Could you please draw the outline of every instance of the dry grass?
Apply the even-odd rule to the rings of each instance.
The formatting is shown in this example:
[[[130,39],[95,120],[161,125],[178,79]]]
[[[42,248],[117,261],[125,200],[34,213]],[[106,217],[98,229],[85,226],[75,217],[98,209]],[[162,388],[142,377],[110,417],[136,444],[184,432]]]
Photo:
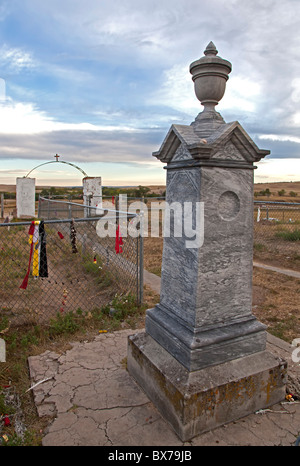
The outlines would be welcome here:
[[[290,202],[300,202],[300,181],[295,182],[284,182],[262,183],[255,183],[254,188],[254,192],[259,192],[268,189],[270,190],[271,194],[269,197],[265,196],[259,196],[255,197],[255,200],[266,201],[275,201],[282,202],[280,201]],[[278,191],[284,190],[285,192],[283,196],[279,196]],[[292,191],[298,195],[296,197],[292,197],[289,193]]]
[[[153,238],[149,237],[144,239],[144,268],[150,272],[155,274],[159,276],[161,275],[161,265],[162,257],[163,243],[162,238]]]
[[[299,304],[300,288],[300,280],[296,278],[291,277],[278,273],[264,270],[258,268],[254,268],[253,277],[253,312],[257,318],[268,326],[268,331],[274,335],[290,343],[294,338],[298,338],[300,334],[300,308]]]

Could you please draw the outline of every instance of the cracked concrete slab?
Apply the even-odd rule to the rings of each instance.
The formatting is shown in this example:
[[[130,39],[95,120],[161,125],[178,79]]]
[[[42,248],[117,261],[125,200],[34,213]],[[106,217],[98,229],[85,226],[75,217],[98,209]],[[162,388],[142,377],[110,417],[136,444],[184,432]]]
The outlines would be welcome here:
[[[126,369],[127,337],[137,331],[125,330],[117,332],[97,335],[93,341],[85,342],[76,342],[62,355],[49,351],[37,356],[30,357],[28,361],[32,386],[41,380],[51,378],[32,389],[39,416],[50,416],[52,419],[44,434],[42,445],[47,446],[185,446],[249,445],[253,446],[294,445],[300,431],[300,402],[284,402],[260,413],[256,413],[196,437],[190,441],[183,443],[161,416],[155,407],[128,373]],[[268,334],[268,349],[278,356],[288,361],[288,382],[294,391],[297,390],[300,397],[300,366],[291,361],[291,346]]]

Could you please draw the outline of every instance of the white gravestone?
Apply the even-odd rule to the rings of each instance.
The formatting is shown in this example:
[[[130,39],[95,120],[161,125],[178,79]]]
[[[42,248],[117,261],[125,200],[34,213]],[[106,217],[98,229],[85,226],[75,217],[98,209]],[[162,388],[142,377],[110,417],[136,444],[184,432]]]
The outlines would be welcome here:
[[[16,194],[17,218],[31,218],[35,217],[35,178],[29,178],[23,177],[25,178],[16,178]]]

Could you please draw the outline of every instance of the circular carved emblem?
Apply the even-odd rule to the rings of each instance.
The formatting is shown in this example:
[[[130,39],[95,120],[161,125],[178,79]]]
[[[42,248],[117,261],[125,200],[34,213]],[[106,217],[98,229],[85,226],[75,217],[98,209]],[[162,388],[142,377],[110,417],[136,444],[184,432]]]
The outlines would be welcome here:
[[[231,191],[226,191],[221,195],[219,199],[218,210],[219,216],[224,220],[232,220],[236,217],[240,210],[240,202],[239,198],[235,192]]]

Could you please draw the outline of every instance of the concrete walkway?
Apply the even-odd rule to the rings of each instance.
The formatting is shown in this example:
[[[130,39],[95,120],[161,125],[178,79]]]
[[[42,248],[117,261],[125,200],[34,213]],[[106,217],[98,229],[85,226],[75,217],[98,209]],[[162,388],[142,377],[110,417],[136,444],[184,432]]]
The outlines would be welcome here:
[[[289,391],[295,395],[295,401],[286,401],[264,410],[200,435],[185,443],[181,441],[126,370],[127,337],[136,332],[130,329],[111,333],[103,333],[96,335],[93,341],[75,342],[63,355],[48,351],[38,356],[28,358],[31,381],[31,385],[41,382],[32,390],[39,416],[48,416],[52,418],[43,438],[43,446],[107,446],[111,447],[132,446],[188,447],[199,446],[293,446],[300,434],[300,376],[300,365],[291,359],[294,348],[281,340],[268,334],[267,349],[277,356],[288,361],[287,386]],[[160,289],[160,278],[146,272],[144,276],[145,282],[158,293]]]
[[[273,446],[277,445],[290,446],[294,445],[300,433],[300,405],[297,401],[280,403],[267,410],[251,415],[198,436],[186,443],[181,442],[176,435],[126,370],[127,337],[134,333],[131,329],[117,332],[97,335],[93,341],[73,343],[71,348],[61,355],[48,351],[40,355],[29,358],[29,366],[32,384],[48,379],[32,389],[39,416],[51,416],[52,420],[43,437],[43,446],[194,446],[216,446],[220,445],[243,446]],[[268,349],[288,361],[288,385],[294,392],[299,391],[300,375],[300,367],[291,361],[292,348],[281,340],[268,335]]]
[[[298,278],[300,279],[300,272],[290,269],[283,268],[272,266],[258,262],[254,261],[253,264],[254,267],[257,267],[262,268],[266,270],[272,271],[274,272],[283,274],[291,277]]]
[[[300,272],[295,270],[282,268],[269,265],[255,261],[254,260],[253,265],[254,267],[263,268],[263,269],[283,274],[289,276],[300,279]],[[160,294],[160,286],[161,278],[158,276],[145,270],[144,271],[144,283],[149,286],[158,294]]]

